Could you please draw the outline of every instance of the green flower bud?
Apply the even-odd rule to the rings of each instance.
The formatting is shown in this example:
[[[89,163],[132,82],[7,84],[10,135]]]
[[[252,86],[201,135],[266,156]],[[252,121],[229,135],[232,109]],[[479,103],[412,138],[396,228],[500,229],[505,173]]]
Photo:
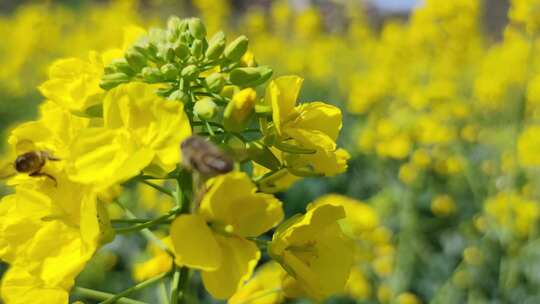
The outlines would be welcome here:
[[[182,21],[179,17],[175,16],[171,16],[167,21],[167,28],[170,29],[177,29],[182,22]]]
[[[258,141],[257,141],[247,143],[247,149],[250,160],[251,158],[255,162],[273,171],[277,170],[281,167],[281,163],[278,158],[274,155],[268,147]]]
[[[112,89],[113,88],[123,83],[125,83],[129,82],[130,78],[129,76],[123,73],[117,72],[118,73],[107,74],[103,76],[100,82],[100,87],[106,90]]]
[[[167,80],[175,80],[179,73],[178,69],[175,65],[171,63],[166,63],[168,64],[163,65],[160,69],[161,72]]]
[[[198,74],[198,70],[197,66],[193,65],[189,65],[185,67],[184,67],[181,72],[181,76],[189,80],[192,80],[196,78]]]
[[[187,101],[187,97],[189,97],[181,90],[176,90],[169,95],[168,99],[170,100],[174,100],[178,101],[185,102]]]
[[[176,55],[179,59],[184,60],[190,55],[190,51],[187,45],[184,43],[178,41],[174,46],[174,50]]]
[[[254,107],[256,100],[256,92],[251,88],[247,88],[234,94],[233,98],[231,100],[227,105],[224,112],[224,127],[229,131],[238,132],[242,131],[245,126],[248,122],[250,117],[253,112]]]
[[[249,157],[248,154],[246,143],[234,136],[227,138],[225,145],[224,144],[223,148],[225,151],[229,152],[228,154],[232,156],[236,161],[240,161],[241,162],[245,160]]]
[[[195,38],[201,40],[205,38],[206,34],[206,29],[202,21],[198,18],[191,18],[187,20],[187,22],[190,34]]]
[[[142,73],[141,73],[144,80],[149,83],[157,83],[163,81],[164,79],[163,75],[158,68],[152,67],[147,67],[143,68]]]
[[[155,44],[149,41],[147,37],[144,37],[144,38],[140,40],[134,45],[133,44],[133,49],[139,52],[148,58],[156,58],[157,53],[158,49]]]
[[[195,104],[193,110],[194,114],[201,119],[205,120],[209,120],[213,118],[216,114],[218,109],[218,107],[213,100],[209,97],[205,97],[203,98],[198,100]]]
[[[232,61],[238,61],[244,54],[247,50],[248,46],[248,39],[246,36],[242,35],[236,39],[228,45],[227,46],[224,51],[224,54],[226,58]]]
[[[264,82],[270,78],[273,71],[269,67],[265,66],[258,67],[251,67],[237,68],[230,72],[230,80],[232,84],[242,86],[255,86],[260,84]]]
[[[211,38],[208,44],[208,48],[206,51],[205,55],[207,59],[212,60],[219,58],[223,52],[225,48],[226,38],[225,39],[225,34],[221,31],[219,31]]]
[[[203,42],[200,40],[194,40],[191,47],[191,54],[196,58],[200,58],[202,57],[203,49]]]
[[[113,59],[110,65],[114,72],[118,72],[123,73],[127,75],[132,76],[136,73],[135,72],[127,62],[124,58],[120,58],[116,59]]]
[[[167,28],[169,31],[178,35],[181,31],[182,33],[183,23],[184,23],[180,18],[176,16],[173,16],[169,18],[167,22]]]
[[[139,71],[147,65],[147,60],[144,54],[134,48],[130,48],[126,51],[125,56],[125,58],[127,62],[135,71]]]
[[[217,93],[219,93],[223,88],[225,83],[225,79],[223,75],[219,73],[214,73],[206,77],[205,81],[206,85],[210,92]]]

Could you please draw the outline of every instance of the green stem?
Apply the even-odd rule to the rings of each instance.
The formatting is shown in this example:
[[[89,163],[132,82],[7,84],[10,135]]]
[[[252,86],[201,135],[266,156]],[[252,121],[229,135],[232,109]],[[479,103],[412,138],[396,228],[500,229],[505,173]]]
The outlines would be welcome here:
[[[162,280],[159,285],[158,292],[158,294],[160,301],[161,304],[170,304],[166,288],[165,284]]]
[[[174,197],[173,192],[168,189],[159,185],[153,183],[147,180],[142,180],[143,183],[165,194],[171,197]]]
[[[150,230],[146,228],[139,231],[147,240],[154,243],[161,249],[167,253],[171,256],[174,257],[174,253]],[[125,213],[128,218],[132,219],[136,219],[137,217],[118,200],[115,200],[115,202]]]
[[[100,304],[107,304],[118,303],[118,300],[123,297],[137,291],[141,290],[154,284],[162,280],[171,274],[168,271],[157,276],[140,283],[133,286],[123,291],[104,301],[100,302]]]
[[[106,300],[110,298],[116,296],[113,294],[81,287],[74,287],[72,291],[77,294],[86,298],[97,300]],[[127,298],[120,298],[115,302],[118,304],[148,304],[145,302],[143,302]]]
[[[143,223],[153,220],[151,219],[147,219],[137,218],[135,219],[112,219],[111,222],[113,224],[124,224]]]
[[[181,214],[186,214],[191,212],[191,202],[193,198],[193,176],[190,172],[183,170],[179,172],[177,179],[177,187],[175,195],[177,207],[180,211]],[[189,270],[186,266],[180,267],[176,266],[171,285],[171,304],[176,304],[183,303],[189,280]]]
[[[208,121],[205,121],[205,125],[208,131],[211,136],[215,136],[215,134],[211,126]]]
[[[207,121],[196,121],[191,123],[193,124],[191,125],[196,126],[204,126],[208,124],[209,125],[214,127],[219,128],[223,130],[224,129],[223,125],[220,124],[215,122]]]
[[[179,286],[181,272],[180,274],[180,268],[177,266],[175,266],[175,271],[173,275],[173,279],[171,283],[171,298],[170,303],[173,304],[178,304]]]
[[[189,268],[185,267],[178,267],[177,265],[173,278],[171,293],[171,304],[179,304],[184,303],[186,291],[189,280]]]
[[[179,213],[179,209],[173,209],[166,214],[162,216],[152,220],[140,224],[134,225],[130,227],[121,228],[117,228],[115,229],[116,233],[125,233],[136,232],[162,223],[168,221],[171,216],[176,214]]]

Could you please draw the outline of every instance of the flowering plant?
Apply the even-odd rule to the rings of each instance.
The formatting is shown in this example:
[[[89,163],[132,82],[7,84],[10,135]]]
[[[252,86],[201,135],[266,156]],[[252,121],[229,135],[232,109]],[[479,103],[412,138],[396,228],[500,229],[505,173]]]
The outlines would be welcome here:
[[[298,215],[285,221],[281,202],[272,193],[286,188],[302,177],[335,175],[346,170],[347,152],[337,147],[336,140],[341,127],[340,109],[322,102],[297,103],[302,79],[297,76],[285,76],[272,79],[272,68],[258,64],[249,49],[247,36],[240,36],[228,43],[222,31],[207,39],[205,25],[198,18],[182,19],[171,17],[165,29],[127,28],[125,48],[90,53],[88,59],[72,58],[57,60],[49,69],[49,79],[38,88],[47,100],[41,105],[39,120],[22,123],[11,131],[9,142],[18,173],[7,182],[16,192],[1,199],[0,257],[11,265],[1,283],[2,298],[7,303],[67,303],[71,292],[80,296],[100,300],[104,303],[142,303],[128,298],[131,293],[159,282],[168,285],[170,303],[188,302],[187,287],[197,270],[208,293],[219,299],[228,299],[249,280],[265,252],[283,268],[283,292],[286,297],[305,296],[320,300],[344,290],[353,261],[353,245],[338,223],[346,215],[343,206],[326,204],[310,207],[305,215]],[[156,259],[148,271],[139,267],[136,273],[141,282],[117,294],[109,294],[74,285],[74,280],[97,251],[120,235],[139,232],[153,245]],[[170,198],[173,202],[154,219],[137,218],[127,207],[125,192],[138,185],[145,185]],[[124,216],[113,217],[111,211],[115,204],[123,210]],[[164,240],[157,237],[162,233],[169,234]],[[277,227],[271,240],[268,232]],[[266,84],[265,94],[258,89]]]

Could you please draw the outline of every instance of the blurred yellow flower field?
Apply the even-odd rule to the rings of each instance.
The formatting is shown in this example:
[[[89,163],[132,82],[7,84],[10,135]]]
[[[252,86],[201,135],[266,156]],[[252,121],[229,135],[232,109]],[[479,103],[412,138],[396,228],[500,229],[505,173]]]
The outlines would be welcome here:
[[[424,0],[404,11],[387,11],[377,6],[386,1],[332,1],[128,0],[108,1],[70,0],[0,5],[0,133],[2,152],[0,162],[0,294],[3,304],[119,303],[130,304],[228,303],[235,304],[320,303],[540,303],[540,65],[540,1]]]

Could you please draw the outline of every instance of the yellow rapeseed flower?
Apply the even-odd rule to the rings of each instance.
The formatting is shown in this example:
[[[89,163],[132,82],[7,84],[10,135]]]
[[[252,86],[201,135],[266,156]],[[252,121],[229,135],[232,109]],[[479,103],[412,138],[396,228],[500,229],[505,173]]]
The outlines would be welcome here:
[[[244,285],[228,300],[228,304],[277,304],[284,301],[284,295],[281,284],[281,280],[286,274],[279,264],[273,261],[272,261],[265,264],[258,269],[253,278]]]
[[[31,303],[64,304],[68,302],[68,293],[78,275],[95,252],[101,242],[110,240],[107,229],[108,218],[103,208],[99,207],[95,194],[90,187],[72,182],[59,172],[54,172],[56,183],[46,179],[40,180],[28,177],[20,180],[20,184],[16,188],[16,193],[3,198],[1,203],[0,218],[0,258],[12,265],[2,281],[1,290],[3,300],[7,303]]]
[[[178,150],[179,143],[192,134],[188,118],[184,111],[182,103],[168,101],[156,95],[154,86],[142,83],[130,83],[113,89],[107,92],[103,104],[104,123],[102,127],[87,128],[81,131],[77,140],[71,147],[72,157],[69,161],[69,173],[71,178],[77,181],[88,184],[92,183],[103,187],[107,187],[123,181],[136,175],[144,169],[157,175],[172,171],[181,160]]]
[[[353,263],[354,251],[352,241],[342,233],[338,220],[345,218],[345,211],[343,207],[329,204],[316,205],[309,205],[306,215],[293,217],[281,225],[275,233],[268,250],[272,258],[279,262],[290,275],[284,282],[285,294],[297,295],[301,293],[317,300],[321,300],[331,295],[343,292]]]
[[[337,148],[336,140],[342,125],[342,115],[339,108],[322,102],[312,102],[296,105],[303,79],[297,76],[282,76],[270,82],[266,90],[264,102],[272,108],[272,117],[278,140],[299,145],[317,151],[313,154],[300,154],[286,153],[283,158],[291,168],[303,168],[307,167],[316,173],[328,175],[334,175],[344,172],[347,167],[347,161],[350,156],[345,150]]]
[[[171,225],[171,237],[175,252],[177,264],[201,270],[203,282],[206,288],[214,297],[223,299],[231,296],[251,275],[260,257],[260,252],[256,245],[246,238],[251,237],[256,237],[270,229],[282,220],[283,214],[280,201],[270,195],[256,192],[256,187],[245,173],[233,172],[210,180],[208,184],[209,188],[201,202],[199,213],[178,216]]]

